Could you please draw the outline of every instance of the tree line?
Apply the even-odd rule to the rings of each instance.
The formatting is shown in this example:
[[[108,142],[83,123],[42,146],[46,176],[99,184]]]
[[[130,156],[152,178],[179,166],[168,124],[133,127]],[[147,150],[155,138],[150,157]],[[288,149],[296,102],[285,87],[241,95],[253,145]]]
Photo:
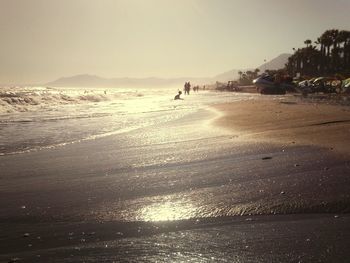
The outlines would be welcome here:
[[[255,71],[249,70],[245,72],[241,71],[238,71],[239,77],[239,84],[242,85],[250,85],[255,78],[257,78],[260,71],[258,68],[254,70]]]
[[[310,77],[319,76],[326,76],[338,74],[344,76],[350,76],[350,31],[344,30],[330,29],[332,30],[327,30],[313,42],[309,39],[304,41],[305,47],[299,48],[293,48],[294,52],[292,56],[290,56],[286,65],[286,70],[290,76],[306,76]]]

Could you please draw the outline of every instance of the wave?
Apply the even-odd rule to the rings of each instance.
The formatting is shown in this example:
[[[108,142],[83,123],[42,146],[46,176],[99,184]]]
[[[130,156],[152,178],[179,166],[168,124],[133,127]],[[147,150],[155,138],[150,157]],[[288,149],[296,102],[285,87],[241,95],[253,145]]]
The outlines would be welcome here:
[[[96,103],[109,101],[117,99],[123,99],[133,97],[141,97],[144,95],[136,91],[120,92],[116,90],[109,91],[101,89],[91,90],[76,89],[72,90],[72,89],[34,88],[2,88],[0,91],[0,113],[24,112],[29,111],[36,110],[39,108],[47,108],[59,105],[87,103]]]

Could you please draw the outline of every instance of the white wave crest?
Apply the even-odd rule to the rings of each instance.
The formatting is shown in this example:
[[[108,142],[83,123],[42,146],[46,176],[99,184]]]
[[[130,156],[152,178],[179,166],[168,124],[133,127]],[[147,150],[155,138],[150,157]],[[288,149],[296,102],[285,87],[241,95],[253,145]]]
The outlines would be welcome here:
[[[60,89],[37,87],[38,88],[29,87],[24,88],[0,88],[0,114],[18,112],[23,112],[35,110],[42,108],[47,108],[54,107],[58,105],[76,104],[85,103],[95,103],[108,101],[130,97],[139,97],[144,95],[136,92],[119,92],[115,90],[102,90],[104,89],[87,90],[75,88],[76,89]]]

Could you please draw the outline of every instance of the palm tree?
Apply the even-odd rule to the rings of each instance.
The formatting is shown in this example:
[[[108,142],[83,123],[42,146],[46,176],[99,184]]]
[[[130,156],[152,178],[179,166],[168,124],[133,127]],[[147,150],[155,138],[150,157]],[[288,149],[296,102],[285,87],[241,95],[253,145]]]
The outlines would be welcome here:
[[[344,63],[345,61],[344,67],[349,70],[350,68],[350,31],[346,31],[345,36],[346,34],[346,40],[345,40],[343,49],[344,55]]]
[[[249,70],[247,71],[246,72],[247,84],[251,84],[248,82],[251,82],[253,80],[254,76],[254,72]]]
[[[339,47],[338,46],[338,40],[339,30],[333,29],[331,30],[330,31],[330,35],[332,39],[333,43],[333,48]]]
[[[339,60],[339,51],[340,53],[339,44],[339,30],[333,29],[330,32],[330,33],[332,40],[333,43],[331,44],[333,45],[331,61],[331,73],[333,73],[337,72],[338,68]]]
[[[299,48],[296,52],[296,72],[301,74],[302,64],[302,56]]]
[[[319,60],[318,69],[322,75],[324,72],[325,62],[325,54],[326,50],[325,48],[324,39],[321,37],[319,37],[315,43],[316,45],[320,45],[320,55]]]
[[[256,68],[254,71],[254,78],[258,78],[257,77],[260,71],[260,69]]]
[[[324,73],[328,73],[330,71],[331,67],[330,63],[331,59],[331,53],[330,49],[333,43],[333,35],[332,30],[326,30],[321,36],[321,40],[324,46],[325,49],[325,53],[322,62],[323,63],[322,68],[324,69]]]
[[[332,46],[333,42],[331,30],[329,30],[325,31],[322,35],[321,38],[326,49],[326,53],[325,53],[327,57],[329,57],[331,53],[330,52],[330,47]]]
[[[309,39],[305,40],[306,47],[297,49],[293,48],[294,53],[288,60],[287,64],[285,66],[289,73],[293,76],[297,73],[313,76],[326,74],[327,75],[336,73],[349,74],[350,76],[350,31],[344,30],[331,29],[326,31],[314,42],[317,45],[312,45],[312,41]]]
[[[304,44],[308,45],[306,46],[309,47],[312,43],[313,42],[309,39],[308,39],[304,41]]]
[[[239,80],[242,80],[242,76],[243,72],[242,71],[238,71],[239,76]]]
[[[285,67],[289,75],[293,77],[295,76],[295,54],[294,54],[288,58],[288,62],[286,63]]]
[[[340,66],[340,70],[345,70],[347,66],[347,54],[346,49],[348,42],[349,40],[350,42],[350,32],[345,30],[340,30],[337,37],[337,41],[339,45],[339,60],[342,60],[337,64]]]

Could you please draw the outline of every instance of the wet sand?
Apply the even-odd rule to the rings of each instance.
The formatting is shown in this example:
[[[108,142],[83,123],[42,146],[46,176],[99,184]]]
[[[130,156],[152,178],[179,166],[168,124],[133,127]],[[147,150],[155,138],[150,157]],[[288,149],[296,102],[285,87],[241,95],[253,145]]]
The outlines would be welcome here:
[[[139,222],[126,223],[121,222],[91,223],[70,223],[52,224],[51,229],[48,224],[34,224],[28,237],[9,240],[7,244],[2,244],[2,248],[11,253],[3,253],[0,258],[4,262],[18,258],[18,262],[170,262],[306,262],[346,262],[350,255],[348,248],[350,237],[350,217],[346,215],[335,216],[328,214],[318,214],[314,215],[284,215],[222,218],[155,223]],[[20,225],[15,233],[19,236],[29,228],[25,225]]]
[[[225,117],[219,119],[216,123],[229,129],[245,140],[254,140],[277,143],[284,145],[289,145],[293,144],[300,145],[307,145],[325,147],[343,154],[350,155],[350,107],[346,106],[340,106],[317,103],[310,103],[299,100],[292,97],[282,97],[282,98],[263,100],[253,100],[236,103],[218,105],[216,108],[224,113]]]
[[[350,210],[350,160],[345,146],[349,142],[339,130],[346,132],[349,127],[346,120],[349,113],[348,108],[323,105],[307,105],[286,101],[286,97],[270,97],[216,106],[224,115],[208,110],[203,110],[180,119],[159,125],[155,125],[126,133],[57,148],[10,156],[2,156],[0,162],[0,263],[17,259],[21,262],[166,262],[173,261],[214,262],[343,262],[350,254],[347,248],[350,243],[349,228],[350,218],[347,214]],[[315,140],[323,136],[330,139],[326,142]],[[263,114],[263,110],[270,110],[276,114]],[[261,110],[260,115],[256,115],[256,110]]]

